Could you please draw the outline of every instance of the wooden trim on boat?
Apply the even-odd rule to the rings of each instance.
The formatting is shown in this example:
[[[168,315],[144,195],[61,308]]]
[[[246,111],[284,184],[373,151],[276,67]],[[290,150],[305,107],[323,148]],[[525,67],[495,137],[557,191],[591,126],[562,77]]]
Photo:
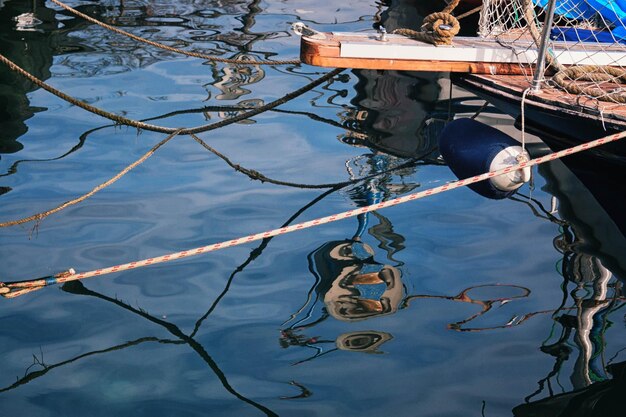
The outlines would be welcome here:
[[[301,41],[301,60],[307,64],[325,67],[390,70],[454,72],[499,75],[522,75],[530,71],[537,59],[537,50],[531,40],[518,39],[515,43],[515,49],[508,45],[502,45],[494,40],[474,37],[455,37],[452,45],[436,46],[399,35],[387,34],[384,42],[378,33],[338,32],[327,33],[315,32],[314,36],[302,36]],[[612,65],[622,64],[626,67],[626,57],[621,50],[599,49],[592,45],[577,49],[573,48],[567,49],[555,41],[553,51],[563,65],[580,65],[589,63],[589,53],[593,55],[592,63]]]
[[[468,60],[454,60],[426,59],[426,55],[436,57],[443,48],[448,48],[447,54],[458,53],[457,48],[446,46],[437,47],[397,35],[387,35],[390,42],[386,43],[376,40],[376,35],[371,34],[367,35],[355,33],[325,33],[325,39],[316,39],[304,36],[301,39],[301,62],[316,66],[336,68],[345,68],[387,70],[459,72],[465,73],[490,74],[523,74],[524,70],[517,61],[513,62],[475,62]],[[359,57],[359,46],[361,50],[369,49],[376,53],[385,53],[385,49],[391,52],[390,58],[383,57],[379,58],[371,56]],[[421,59],[400,59],[401,54],[409,52],[414,56],[424,55]],[[425,55],[429,50],[433,52]]]

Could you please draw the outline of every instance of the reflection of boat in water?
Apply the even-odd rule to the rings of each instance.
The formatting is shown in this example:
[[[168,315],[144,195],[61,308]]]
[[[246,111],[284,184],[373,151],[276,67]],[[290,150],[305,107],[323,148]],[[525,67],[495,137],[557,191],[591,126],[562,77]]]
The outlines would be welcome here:
[[[552,396],[542,400],[521,405],[514,408],[513,413],[515,417],[617,417],[623,415],[623,394],[626,387],[626,362],[610,365],[609,370],[612,378],[594,384],[586,388]]]
[[[606,318],[624,305],[621,282],[614,280],[611,273],[597,258],[583,253],[577,253],[570,257],[564,257],[564,294],[567,289],[569,281],[573,281],[574,289],[571,294],[575,304],[567,309],[564,303],[552,314],[561,329],[561,334],[554,343],[549,339],[542,344],[541,351],[555,357],[555,364],[552,371],[538,383],[539,387],[535,392],[527,397],[525,404],[513,408],[513,414],[518,417],[540,416],[545,417],[568,417],[575,416],[586,417],[599,416],[608,417],[622,415],[623,392],[626,387],[626,362],[612,363],[616,357],[604,359],[605,346],[604,335],[612,323]],[[532,400],[544,392],[546,385],[550,386],[552,378],[558,378],[566,361],[574,354],[572,346],[577,349],[576,358],[570,378],[573,391],[555,394],[550,388],[548,397],[538,400]]]
[[[626,38],[620,34],[625,31],[621,20],[626,14],[616,14],[610,10],[620,10],[617,0],[574,0],[565,2],[530,0],[514,0],[508,1],[484,0],[478,30],[480,37],[455,37],[459,26],[449,22],[432,29],[428,26],[435,17],[425,19],[427,28],[419,32],[406,28],[400,34],[374,33],[318,33],[303,37],[301,52],[303,61],[314,65],[385,70],[446,71],[461,73],[454,78],[459,84],[488,99],[508,113],[519,117],[523,100],[526,122],[561,138],[559,143],[565,146],[593,140],[611,133],[626,130],[626,97],[624,93],[626,60]],[[626,145],[620,142],[607,145],[600,151],[590,151],[598,155],[606,155],[622,164],[626,161]],[[550,76],[544,80],[545,62]],[[543,28],[538,22],[545,21]]]
[[[623,287],[626,276],[626,236],[624,232],[625,212],[610,210],[611,206],[624,207],[626,194],[623,186],[611,190],[610,196],[595,193],[584,184],[598,183],[610,173],[596,168],[593,173],[588,167],[588,160],[582,159],[571,165],[572,171],[561,160],[539,166],[539,174],[547,181],[543,189],[559,201],[548,211],[541,202],[521,195],[512,195],[512,199],[528,204],[538,216],[543,217],[559,225],[560,234],[554,240],[554,247],[563,255],[558,268],[563,278],[561,286],[563,296],[561,304],[557,309],[543,312],[553,314],[554,328],[540,350],[555,359],[554,367],[545,378],[538,380],[538,390],[526,397],[525,403],[514,408],[513,413],[518,417],[622,416],[621,402],[626,380],[625,363],[613,363],[617,356],[605,358],[605,334],[611,327],[610,315],[625,305]],[[555,392],[556,386],[551,380],[558,379],[569,368],[572,391]],[[530,313],[516,320],[524,321],[537,313]]]
[[[623,209],[626,205],[626,190],[623,184],[619,185],[612,175],[612,171],[604,172],[596,166],[591,170],[588,161],[582,165],[578,164],[572,164],[565,160],[561,162],[555,162],[539,168],[539,172],[546,180],[545,190],[555,196],[559,201],[559,212],[562,218],[567,221],[576,232],[580,239],[576,246],[581,250],[589,254],[600,258],[603,264],[622,279],[626,279],[626,260],[624,256],[626,252],[626,216]]]

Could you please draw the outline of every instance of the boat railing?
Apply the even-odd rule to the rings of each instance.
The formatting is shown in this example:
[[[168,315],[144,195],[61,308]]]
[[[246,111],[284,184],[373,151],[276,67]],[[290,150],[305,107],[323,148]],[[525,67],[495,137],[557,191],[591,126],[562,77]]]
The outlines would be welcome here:
[[[540,88],[553,88],[587,99],[626,104],[626,1],[620,0],[484,0],[477,35],[486,40],[492,40],[512,50],[519,59],[519,64],[528,80],[529,86],[536,90]]]

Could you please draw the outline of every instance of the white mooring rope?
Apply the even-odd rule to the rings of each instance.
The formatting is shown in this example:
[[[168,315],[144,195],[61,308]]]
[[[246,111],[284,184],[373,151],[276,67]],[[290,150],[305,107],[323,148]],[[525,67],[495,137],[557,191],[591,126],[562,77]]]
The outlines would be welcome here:
[[[285,227],[200,247],[151,258],[85,272],[75,273],[73,269],[50,277],[34,280],[5,283],[0,283],[0,295],[11,298],[51,285],[84,279],[176,260],[222,249],[325,224],[415,200],[469,185],[527,167],[531,167],[608,143],[618,141],[626,136],[626,131],[624,131],[573,147],[514,165],[495,171],[489,172],[469,178],[451,182],[447,184],[365,207],[359,208]]]

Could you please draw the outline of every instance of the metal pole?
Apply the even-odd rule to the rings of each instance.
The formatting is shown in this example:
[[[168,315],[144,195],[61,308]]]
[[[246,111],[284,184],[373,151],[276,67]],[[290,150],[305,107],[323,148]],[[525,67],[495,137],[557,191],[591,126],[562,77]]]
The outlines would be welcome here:
[[[541,36],[541,43],[539,48],[538,55],[534,77],[532,83],[532,91],[539,91],[542,83],[545,70],[546,55],[548,52],[548,48],[550,33],[553,23],[553,19],[555,8],[556,0],[549,0]]]

